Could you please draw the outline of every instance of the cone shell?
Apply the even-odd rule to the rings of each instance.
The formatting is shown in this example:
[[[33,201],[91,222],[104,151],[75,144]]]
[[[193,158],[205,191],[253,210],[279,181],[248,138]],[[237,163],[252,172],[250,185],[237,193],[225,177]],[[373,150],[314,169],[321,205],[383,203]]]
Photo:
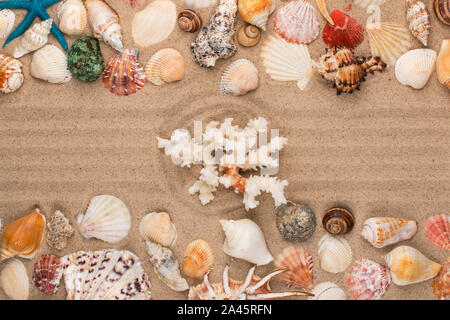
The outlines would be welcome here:
[[[48,35],[53,23],[53,19],[47,19],[47,20],[36,23],[29,29],[23,34],[19,41],[14,53],[14,58],[19,58],[26,54],[36,50],[42,47],[47,43],[48,39]]]
[[[443,214],[439,215],[433,216],[427,219],[425,226],[426,237],[437,247],[441,249],[449,251],[450,249],[450,216]]]
[[[447,25],[450,25],[450,0],[434,0],[434,10],[436,14],[436,15],[441,22]]]
[[[325,214],[322,220],[323,225],[326,230],[330,233],[336,235],[343,234],[347,233],[351,231],[354,225],[354,217],[352,213],[348,209],[342,208],[330,208]]]
[[[250,91],[258,89],[259,84],[258,71],[254,63],[249,60],[245,59],[239,59],[232,63],[227,67],[222,75],[219,86],[221,92],[234,96],[239,96],[244,95]]]
[[[24,79],[22,68],[23,68],[23,64],[18,60],[2,54],[0,54],[0,92],[5,94],[13,92],[17,90],[22,86]]]
[[[397,79],[401,84],[410,86],[415,89],[422,89],[427,83],[434,70],[437,53],[435,51],[430,49],[416,49],[407,52],[398,59],[395,65],[395,75]]]
[[[436,70],[440,83],[441,83],[449,89],[450,89],[450,39],[445,39],[442,43],[440,51],[436,61]]]
[[[61,31],[66,34],[71,36],[76,35],[80,35],[87,30],[88,20],[87,15],[87,11],[82,1],[83,0],[63,0],[58,6],[57,12],[58,22],[58,26]]]
[[[192,8],[199,9],[211,7],[216,6],[218,2],[218,0],[184,0],[185,5]]]
[[[347,298],[345,292],[341,288],[334,283],[330,282],[322,282],[314,287],[314,289],[310,292],[315,295],[314,296],[308,297],[308,300],[347,300]]]
[[[261,29],[265,31],[269,16],[276,8],[276,0],[238,0],[238,9],[240,16],[244,21],[248,23],[256,26]]]
[[[40,79],[45,80],[51,83],[63,83],[67,82],[71,80],[72,76],[68,68],[66,54],[57,47],[53,45],[46,45],[34,53],[31,64],[31,75],[36,78]]]
[[[3,269],[0,274],[0,286],[8,297],[13,300],[28,300],[29,294],[29,280],[27,275],[27,271],[24,265],[20,260],[16,259],[12,259],[4,265]]]
[[[182,268],[184,274],[191,278],[199,279],[203,277],[212,267],[214,262],[214,257],[211,249],[209,245],[204,239],[199,239],[192,242],[187,246],[184,254],[184,258]]]
[[[57,292],[60,281],[63,274],[63,267],[61,262],[58,257],[50,254],[47,254],[40,257],[36,262],[34,266],[33,277],[33,281],[35,285],[38,289],[46,294],[53,294]]]
[[[236,34],[236,38],[239,43],[240,44],[246,47],[250,47],[255,46],[259,42],[261,37],[261,33],[259,29],[255,26],[247,24],[240,27]]]
[[[433,292],[439,300],[450,300],[450,258],[448,258],[446,262],[444,262],[439,273],[434,279],[432,283]]]
[[[402,241],[411,239],[417,233],[417,222],[414,220],[410,220],[398,218],[386,217],[375,217],[367,219],[364,223],[361,235],[375,247],[380,248]]]
[[[92,198],[85,213],[84,214],[80,214],[76,217],[79,225],[79,231],[84,238],[96,238],[110,243],[114,243],[118,242],[126,237],[131,227],[131,218],[129,210],[121,200],[111,195],[100,195]]]
[[[32,213],[8,224],[3,230],[1,235],[0,252],[0,261],[16,256],[17,256],[27,259],[32,259],[35,255],[40,246],[43,237],[46,221],[45,216],[41,214],[39,209],[35,209]]]
[[[275,208],[276,223],[278,231],[280,232],[284,239],[294,242],[302,242],[308,240],[313,235],[317,223],[314,212],[306,205],[298,204],[288,200],[286,204],[282,204]]]
[[[429,15],[425,5],[422,1],[414,0],[406,0],[406,11],[407,9],[406,17],[410,32],[425,46],[427,46],[429,33],[430,33],[431,27],[429,19]]]
[[[0,9],[0,39],[5,38],[9,35],[14,25],[15,20],[15,16],[14,12],[8,9]]]
[[[289,3],[280,9],[277,10],[274,16],[274,27],[276,32],[283,38],[289,42],[294,43],[302,43],[307,44],[316,39],[320,32],[320,25],[317,19],[314,7],[308,2],[304,0],[297,0]]]
[[[200,15],[195,12],[194,10],[190,9],[186,9],[181,11],[178,15],[177,22],[181,30],[188,32],[195,32],[200,29],[202,25],[202,21]]]
[[[362,258],[354,263],[347,280],[348,289],[353,299],[360,300],[381,300],[391,282],[391,277],[388,268],[368,259]]]
[[[120,54],[113,56],[107,61],[103,75],[103,82],[105,86],[110,92],[118,95],[119,96],[127,96],[135,93],[143,87],[146,80],[145,72],[142,66],[140,66],[137,60],[137,51],[126,49]]]
[[[308,84],[313,75],[312,64],[311,58],[307,46],[300,44],[292,44],[278,37],[269,36],[262,46],[261,55],[266,72],[270,75],[273,80],[282,81],[296,81],[299,89],[304,90]]]
[[[345,239],[340,236],[332,236],[326,233],[320,240],[318,246],[318,251],[320,259],[321,264],[321,268],[325,271],[332,273],[339,273],[345,271],[350,265],[352,261],[352,252],[351,248],[349,244]]]
[[[416,249],[408,246],[400,246],[389,252],[385,257],[385,260],[390,270],[393,282],[397,285],[408,285],[428,280],[436,276],[440,270],[441,265],[432,261],[429,259]]]
[[[132,36],[136,44],[142,47],[146,47],[158,43],[167,39],[172,32],[177,21],[176,5],[171,0],[156,0],[151,2],[143,10],[136,13],[132,22]]]
[[[164,83],[168,83],[183,80],[185,76],[186,70],[186,66],[185,61],[183,57],[177,50],[170,48],[166,48],[158,51],[152,56],[145,67],[145,71],[147,79],[155,85],[163,85]]]
[[[289,288],[294,287],[307,289],[311,289],[313,286],[313,260],[311,254],[300,246],[291,246],[284,249],[276,258],[274,262],[276,268],[284,269],[288,270],[281,274],[280,278],[284,285]]]
[[[144,239],[148,240],[161,245],[165,247],[172,247],[175,243],[177,239],[177,232],[174,224],[171,222],[169,214],[165,212],[154,212],[148,214],[142,218],[139,228],[140,228],[140,233]]]

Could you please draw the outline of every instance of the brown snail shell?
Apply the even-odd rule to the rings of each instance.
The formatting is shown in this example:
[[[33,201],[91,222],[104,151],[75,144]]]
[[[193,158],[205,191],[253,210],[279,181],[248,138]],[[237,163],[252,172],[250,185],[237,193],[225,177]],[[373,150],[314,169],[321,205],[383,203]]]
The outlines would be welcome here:
[[[348,209],[342,208],[332,208],[327,210],[324,216],[322,221],[323,225],[327,232],[335,235],[344,234],[350,232],[354,225],[354,217],[352,213]]]
[[[184,10],[183,10],[179,13],[177,21],[179,26],[181,30],[188,32],[194,32],[201,28],[202,22],[201,18],[194,10],[190,9],[186,9]]]
[[[254,46],[259,42],[261,35],[261,33],[258,27],[251,25],[245,25],[241,27],[240,28],[236,35],[237,41],[242,45],[246,47],[250,47]]]
[[[436,15],[440,21],[447,25],[450,25],[450,0],[435,0],[434,3],[434,10]]]

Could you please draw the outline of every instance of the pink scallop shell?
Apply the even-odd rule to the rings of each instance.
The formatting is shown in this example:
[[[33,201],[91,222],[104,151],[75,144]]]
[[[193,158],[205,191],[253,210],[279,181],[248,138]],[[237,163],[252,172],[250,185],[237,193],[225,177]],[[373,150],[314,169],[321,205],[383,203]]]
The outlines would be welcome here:
[[[386,267],[368,259],[363,258],[357,261],[356,261],[352,268],[348,277],[347,283],[349,291],[353,299],[362,300],[380,300],[385,293],[391,282],[391,275]]]
[[[63,267],[61,262],[58,257],[50,254],[42,255],[37,261],[34,266],[33,277],[33,281],[36,287],[43,292],[47,294],[53,294],[57,292],[59,283],[63,274]]]
[[[426,222],[425,227],[426,237],[437,247],[444,250],[450,250],[450,219],[448,215],[443,214],[441,215],[436,215],[428,218]]]
[[[295,287],[307,289],[311,289],[313,286],[313,259],[310,253],[300,246],[291,246],[284,249],[277,257],[274,262],[275,266],[278,268],[288,269],[280,275],[280,279],[287,288]]]

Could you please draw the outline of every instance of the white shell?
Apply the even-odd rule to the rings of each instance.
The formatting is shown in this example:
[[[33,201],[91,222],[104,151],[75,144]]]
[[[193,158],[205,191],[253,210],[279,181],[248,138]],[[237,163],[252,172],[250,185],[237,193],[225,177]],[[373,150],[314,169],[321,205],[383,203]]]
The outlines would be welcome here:
[[[353,0],[353,2],[363,8],[365,8],[371,5],[380,6],[386,2],[388,0]]]
[[[52,19],[47,19],[47,20],[36,23],[23,34],[19,41],[14,53],[14,58],[19,58],[26,54],[36,50],[42,47],[47,43],[48,39],[48,35],[50,31],[53,21]]]
[[[211,7],[216,6],[218,2],[218,0],[184,0],[185,6],[189,8],[199,9]]]
[[[141,235],[146,239],[166,247],[172,247],[175,243],[177,239],[177,231],[175,225],[171,222],[170,217],[166,212],[153,212],[144,216],[141,220],[139,228]]]
[[[304,90],[308,84],[313,75],[312,62],[308,49],[306,45],[289,43],[279,37],[269,36],[262,46],[261,55],[266,72],[270,75],[272,79],[279,81],[297,81],[297,85],[300,90]]]
[[[366,220],[363,225],[361,235],[375,247],[380,248],[405,240],[411,239],[417,231],[417,222],[414,220],[410,220],[387,217],[374,217]]]
[[[225,70],[223,74],[220,81],[219,87],[222,92],[233,96],[237,96],[244,95],[248,92],[257,89],[259,85],[258,70],[254,64],[254,63],[249,60],[245,59],[239,59],[230,64]]]
[[[395,75],[397,79],[401,84],[410,86],[415,89],[422,89],[427,83],[435,68],[435,64],[437,53],[431,49],[417,49],[406,52],[398,59],[395,65]]]
[[[19,60],[10,57],[2,54],[0,54],[0,92],[7,94],[7,93],[11,93],[19,89],[22,85],[24,80],[24,76],[22,71],[23,65]]]
[[[4,266],[1,272],[0,277],[0,286],[3,290],[7,296],[13,300],[27,300],[29,296],[29,280],[26,269],[24,265],[20,260],[16,259],[10,259]]]
[[[406,5],[407,11],[406,18],[408,23],[409,29],[413,35],[415,37],[426,47],[428,43],[428,36],[430,32],[431,28],[429,19],[429,15],[424,2],[417,0],[406,0]]]
[[[164,83],[168,83],[184,79],[185,74],[186,70],[186,66],[185,61],[183,57],[177,50],[170,48],[166,48],[158,51],[150,58],[145,68],[146,78],[155,85],[163,85]]]
[[[223,250],[227,255],[253,263],[257,265],[265,265],[271,262],[273,258],[268,249],[262,231],[256,223],[248,219],[243,219],[239,220],[219,220],[225,233],[225,240],[223,246]]]
[[[141,11],[137,12],[134,17],[132,23],[132,36],[137,45],[143,47],[147,47],[165,40],[172,32],[175,26],[177,19],[176,5],[171,0],[155,0],[148,5]]]
[[[323,270],[332,273],[339,273],[345,271],[350,265],[352,261],[352,252],[351,248],[349,244],[343,237],[339,236],[334,236],[327,234],[320,239],[318,246],[318,251],[320,259],[321,267]]]
[[[347,300],[347,298],[345,292],[341,288],[334,283],[330,282],[323,282],[315,286],[311,292],[314,296],[309,297],[308,300]]]
[[[121,200],[111,195],[99,195],[92,198],[85,213],[86,214],[80,214],[76,217],[79,225],[80,232],[84,238],[96,238],[110,243],[114,243],[118,242],[126,237],[131,227],[131,218],[129,210]]]
[[[57,47],[53,45],[46,45],[34,53],[31,64],[31,75],[36,78],[40,79],[45,80],[51,83],[63,83],[67,82],[71,80],[72,76],[67,66],[67,58],[64,52],[63,52]]]
[[[14,12],[8,9],[0,9],[0,39],[5,38],[9,35],[14,25],[15,20],[15,16]]]
[[[57,12],[58,22],[58,26],[60,30],[64,33],[68,35],[81,35],[87,28],[88,22],[87,15],[87,11],[82,1],[80,0],[63,0],[58,6]]]

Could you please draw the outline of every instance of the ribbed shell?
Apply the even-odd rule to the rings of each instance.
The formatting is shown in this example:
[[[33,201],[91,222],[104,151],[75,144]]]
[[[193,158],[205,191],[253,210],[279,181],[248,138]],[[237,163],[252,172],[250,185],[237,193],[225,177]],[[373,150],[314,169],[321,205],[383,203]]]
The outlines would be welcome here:
[[[15,20],[15,16],[14,12],[8,9],[0,9],[0,39],[5,38],[9,35],[14,25]]]
[[[188,244],[185,251],[183,263],[182,268],[183,273],[189,277],[193,278],[198,279],[202,278],[212,267],[214,263],[214,256],[211,248],[207,242],[202,239],[198,239]]]
[[[258,71],[254,63],[249,60],[245,59],[240,59],[235,61],[228,66],[223,73],[219,84],[219,88],[221,92],[234,96],[239,96],[244,95],[250,91],[258,89],[259,83]]]
[[[363,225],[362,231],[361,235],[376,248],[380,248],[405,240],[411,239],[417,233],[417,222],[414,220],[410,220],[398,218],[386,217],[374,217],[366,220]]]
[[[58,22],[58,26],[60,30],[64,33],[68,35],[81,35],[87,28],[88,23],[87,12],[82,0],[63,0],[58,6],[57,12]]]
[[[391,277],[387,268],[369,259],[362,258],[354,263],[347,280],[348,289],[353,299],[362,300],[381,300],[391,282]]]
[[[434,0],[434,10],[437,16],[441,22],[445,24],[450,25],[450,0]]]
[[[339,273],[345,271],[350,265],[352,261],[352,252],[351,248],[349,244],[345,239],[340,236],[332,236],[326,233],[320,240],[318,244],[318,253],[320,258],[321,268],[325,271],[332,273]]]
[[[347,300],[347,298],[345,292],[341,288],[334,283],[330,282],[322,282],[314,287],[314,289],[310,292],[315,295],[314,296],[308,297],[308,300]]]
[[[276,8],[277,0],[238,0],[238,10],[241,18],[246,22],[256,26],[265,31],[269,16]]]
[[[288,270],[281,274],[280,278],[284,285],[289,288],[294,287],[309,289],[311,289],[313,285],[313,259],[310,253],[302,248],[301,246],[291,246],[284,249],[276,258],[274,262],[276,268],[285,269]]]
[[[449,89],[450,89],[450,39],[445,39],[442,43],[440,51],[436,61],[436,71],[440,82]]]
[[[202,25],[202,20],[199,14],[194,11],[195,10],[190,9],[186,9],[181,11],[178,15],[177,20],[178,25],[180,29],[186,32],[193,32],[191,33],[198,31]]]
[[[13,300],[28,300],[29,294],[29,280],[26,269],[24,265],[20,260],[16,259],[12,259],[5,264],[0,274],[0,286],[8,297]]]
[[[50,254],[46,254],[41,256],[34,265],[33,276],[33,281],[35,285],[38,289],[46,294],[53,294],[57,292],[59,284],[63,274],[63,267],[61,262],[59,258],[55,256]]]
[[[24,78],[22,71],[23,64],[18,60],[2,54],[0,54],[0,92],[5,94],[14,92],[20,88],[23,84]]]
[[[433,216],[427,219],[425,226],[426,237],[437,247],[441,249],[449,251],[450,249],[450,216],[443,214],[439,215]]]
[[[211,7],[216,6],[218,2],[218,0],[184,0],[185,5],[190,8],[199,9]]]
[[[407,52],[398,59],[395,65],[395,75],[397,79],[401,84],[410,86],[416,89],[422,89],[427,83],[434,70],[437,53],[431,49],[415,49]]]
[[[439,273],[434,279],[432,283],[432,285],[433,291],[437,298],[441,300],[450,300],[450,258],[448,258],[446,262],[444,262]]]
[[[170,48],[166,48],[158,51],[150,58],[145,68],[146,77],[149,81],[155,85],[163,85],[164,83],[168,83],[183,80],[185,76],[186,70],[186,66],[185,61],[183,57],[177,50]]]
[[[31,75],[36,78],[40,79],[45,80],[51,83],[64,83],[70,81],[72,77],[72,75],[68,69],[67,58],[64,52],[63,52],[57,47],[53,45],[46,45],[34,53],[31,64]]]
[[[47,20],[36,23],[23,34],[19,41],[14,53],[14,58],[19,58],[26,54],[36,50],[42,47],[47,43],[48,39],[48,35],[53,23],[53,19],[47,19]]]
[[[406,0],[406,9],[407,11],[406,16],[410,32],[426,47],[428,42],[428,37],[431,29],[431,25],[429,19],[429,15],[425,5],[422,1],[414,0]]]
[[[174,245],[177,239],[177,231],[175,225],[171,222],[170,217],[166,212],[154,212],[148,214],[142,218],[139,228],[141,234],[145,240],[148,240],[166,247],[170,247]]]
[[[350,49],[355,49],[358,45],[362,43],[364,39],[364,28],[360,25],[358,21],[352,17],[338,10],[334,10],[331,14],[331,17],[334,22],[334,24],[327,23],[324,28],[322,34],[322,38],[324,42],[329,47],[339,46],[343,46]]]

